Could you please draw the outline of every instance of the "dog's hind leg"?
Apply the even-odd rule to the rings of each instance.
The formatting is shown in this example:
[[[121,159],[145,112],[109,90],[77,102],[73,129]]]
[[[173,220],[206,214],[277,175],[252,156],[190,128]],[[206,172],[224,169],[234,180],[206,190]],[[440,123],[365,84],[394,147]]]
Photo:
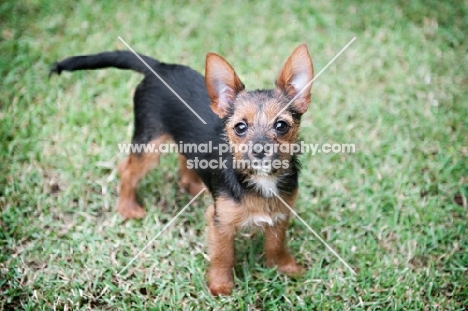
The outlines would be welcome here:
[[[161,135],[146,144],[146,150],[143,150],[139,153],[132,153],[123,161],[119,164],[118,169],[120,180],[120,192],[117,206],[117,210],[125,219],[140,218],[145,217],[146,213],[144,208],[138,204],[136,194],[138,182],[145,176],[146,172],[159,164],[160,153],[157,152],[160,145],[169,139],[168,135]]]
[[[189,169],[187,166],[187,159],[182,155],[180,153],[178,157],[179,161],[179,171],[180,177],[179,186],[184,189],[193,196],[197,195],[205,186],[200,178],[197,174],[194,169]]]

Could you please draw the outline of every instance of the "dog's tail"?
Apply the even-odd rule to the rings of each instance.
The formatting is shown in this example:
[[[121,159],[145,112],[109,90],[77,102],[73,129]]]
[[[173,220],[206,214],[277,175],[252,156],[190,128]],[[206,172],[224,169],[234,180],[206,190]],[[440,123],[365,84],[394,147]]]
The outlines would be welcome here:
[[[119,68],[120,69],[133,70],[146,75],[151,71],[136,55],[128,51],[114,51],[112,52],[105,52],[97,54],[80,56],[72,56],[54,64],[50,71],[49,76],[55,73],[60,75],[61,71],[92,70],[101,69],[111,67]],[[160,64],[157,60],[147,56],[139,55],[151,68],[154,68]]]

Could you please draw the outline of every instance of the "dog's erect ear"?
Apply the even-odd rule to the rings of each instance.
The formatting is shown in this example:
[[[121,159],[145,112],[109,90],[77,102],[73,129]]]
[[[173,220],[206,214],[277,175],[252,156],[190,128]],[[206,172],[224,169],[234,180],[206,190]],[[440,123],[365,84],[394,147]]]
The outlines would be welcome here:
[[[233,104],[235,97],[240,91],[244,90],[244,86],[229,63],[220,56],[214,53],[208,53],[206,57],[205,80],[208,93],[211,100],[211,108],[220,118],[224,118],[229,110],[230,106]]]
[[[310,94],[311,84],[308,83],[313,79],[314,75],[313,65],[306,44],[302,44],[296,48],[286,62],[281,71],[276,81],[276,87],[290,97],[297,97],[291,105],[298,112],[302,114],[307,111],[310,101]]]

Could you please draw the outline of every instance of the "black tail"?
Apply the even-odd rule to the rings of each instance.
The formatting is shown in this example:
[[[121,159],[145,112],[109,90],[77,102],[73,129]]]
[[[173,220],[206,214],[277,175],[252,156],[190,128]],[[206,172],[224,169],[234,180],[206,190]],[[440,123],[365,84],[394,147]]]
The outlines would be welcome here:
[[[105,52],[93,55],[77,56],[70,57],[54,64],[50,71],[50,75],[55,74],[53,73],[59,74],[63,71],[88,70],[103,69],[101,68],[113,67],[121,69],[133,70],[146,75],[146,74],[150,72],[149,68],[134,54],[128,51],[116,51],[112,52]],[[152,68],[156,67],[160,63],[156,60],[145,55],[138,55]]]

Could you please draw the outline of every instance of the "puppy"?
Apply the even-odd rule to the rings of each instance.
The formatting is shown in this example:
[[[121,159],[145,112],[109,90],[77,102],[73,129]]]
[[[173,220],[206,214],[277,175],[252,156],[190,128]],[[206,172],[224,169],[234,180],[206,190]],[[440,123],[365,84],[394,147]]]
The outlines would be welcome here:
[[[296,154],[282,147],[296,143],[302,116],[309,107],[311,82],[314,74],[312,62],[307,47],[304,43],[295,49],[282,68],[276,80],[275,89],[247,91],[231,65],[218,54],[207,53],[205,77],[186,66],[162,63],[145,55],[139,55],[172,89],[177,96],[135,55],[126,51],[106,52],[94,55],[70,57],[54,65],[50,73],[111,67],[133,70],[143,74],[144,78],[135,91],[134,100],[134,121],[135,125],[132,144],[151,146],[155,150],[169,140],[182,144],[201,145],[209,142],[214,146],[229,146],[229,150],[224,152],[204,152],[196,148],[179,148],[180,185],[193,195],[200,193],[206,186],[215,201],[205,212],[208,229],[208,246],[211,262],[207,274],[209,291],[214,295],[228,295],[233,291],[234,239],[237,229],[252,227],[263,228],[265,235],[265,248],[266,266],[277,266],[278,270],[288,275],[301,275],[304,270],[289,252],[286,243],[286,232],[290,216],[290,207],[294,206],[298,193],[299,165]],[[139,180],[152,168],[158,165],[160,152],[146,152],[141,150],[132,152],[118,167],[120,178],[120,194],[116,210],[126,219],[145,217],[146,211],[137,201],[136,190]],[[280,146],[280,148],[267,148],[267,146]],[[247,146],[251,148],[235,148],[239,146]],[[208,166],[200,163],[218,164]]]

